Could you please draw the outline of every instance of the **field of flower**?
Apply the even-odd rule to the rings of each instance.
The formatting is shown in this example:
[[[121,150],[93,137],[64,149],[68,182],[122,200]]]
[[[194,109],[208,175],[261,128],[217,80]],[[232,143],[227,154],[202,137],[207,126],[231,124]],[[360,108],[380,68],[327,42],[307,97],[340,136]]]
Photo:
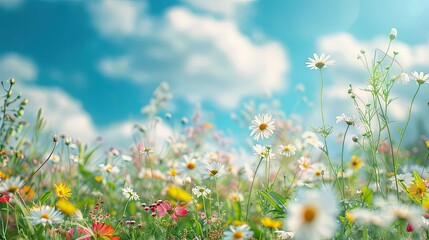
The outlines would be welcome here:
[[[45,121],[41,112],[32,123],[21,120],[28,100],[16,92],[14,79],[2,82],[2,99],[0,121],[0,239],[305,239],[429,239],[429,168],[429,140],[423,135],[415,142],[406,141],[407,129],[416,127],[409,125],[414,101],[420,91],[426,91],[429,75],[422,72],[404,73],[395,58],[398,53],[391,52],[390,45],[397,35],[396,29],[392,29],[386,41],[387,47],[373,59],[363,49],[358,57],[368,75],[365,89],[349,87],[350,107],[354,109],[355,117],[341,115],[336,117],[337,124],[333,126],[326,124],[323,87],[325,71],[330,71],[335,62],[329,55],[321,54],[308,59],[307,66],[321,82],[319,126],[304,126],[279,111],[260,110],[257,106],[245,106],[238,120],[252,138],[247,150],[254,155],[249,159],[242,159],[244,155],[227,141],[198,111],[190,119],[183,118],[180,123],[172,121],[170,113],[161,115],[163,105],[169,100],[168,87],[163,83],[155,92],[152,100],[146,109],[147,124],[135,126],[134,145],[129,149],[103,149],[97,143],[89,144],[64,136],[52,136],[47,140],[44,133]],[[395,84],[415,84],[415,93],[408,105],[406,122],[398,129],[391,126],[390,109],[392,101],[402,101],[391,96],[391,89]],[[173,130],[173,135],[165,139],[155,139],[153,131],[162,118]],[[346,139],[352,139],[353,146],[345,146]],[[344,133],[340,136],[333,136],[333,130]],[[349,134],[352,129],[360,134]]]

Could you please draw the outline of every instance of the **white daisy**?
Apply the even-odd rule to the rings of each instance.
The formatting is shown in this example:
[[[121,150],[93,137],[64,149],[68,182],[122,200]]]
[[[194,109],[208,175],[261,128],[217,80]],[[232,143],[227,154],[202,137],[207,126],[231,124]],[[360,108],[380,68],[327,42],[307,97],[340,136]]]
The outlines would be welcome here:
[[[351,126],[355,125],[355,120],[353,118],[346,116],[343,112],[341,115],[336,117],[336,123],[343,122],[344,122],[348,125],[353,125]]]
[[[399,174],[396,176],[399,186],[398,190],[400,191],[398,192],[402,192],[403,190],[402,186],[399,183],[400,182],[407,188],[413,183],[414,179],[413,175],[410,173],[405,173],[403,174]],[[390,184],[391,182],[390,186],[391,188],[396,190],[396,184],[395,177],[393,176],[389,178]]]
[[[199,186],[197,186],[192,189],[192,193],[196,196],[197,196],[197,198],[202,196],[203,198],[208,196],[211,192],[211,190],[205,187]]]
[[[224,240],[235,240],[248,239],[252,237],[253,236],[253,232],[248,225],[244,224],[244,225],[237,226],[235,227],[231,225],[228,230],[224,232]]]
[[[300,170],[305,171],[311,168],[311,159],[307,157],[301,157],[298,161],[298,165],[299,169],[302,169]]]
[[[274,133],[275,127],[275,121],[270,114],[258,114],[252,122],[253,125],[249,127],[249,130],[252,130],[250,136],[254,136],[253,137],[257,142],[260,138],[265,139],[263,138],[268,138]]]
[[[403,72],[399,74],[394,76],[393,79],[399,83],[406,84],[410,81],[410,76],[406,73]]]
[[[33,225],[42,224],[44,227],[47,223],[51,225],[55,223],[59,223],[63,220],[63,216],[60,211],[55,210],[55,208],[51,208],[50,206],[43,205],[45,206],[34,207],[30,209],[29,216],[26,217],[31,221]]]
[[[208,178],[212,179],[217,178],[221,176],[225,173],[225,170],[223,164],[219,162],[212,162],[214,163],[207,164],[206,167],[207,170],[206,174],[206,178]]]
[[[182,161],[178,164],[177,169],[178,173],[181,175],[187,176],[191,176],[195,177],[200,175],[201,168],[201,164],[198,163],[198,158],[195,157],[194,154],[190,154],[192,155],[184,155],[183,158],[184,161]]]
[[[124,187],[126,188],[122,188],[122,192],[123,196],[124,196],[129,200],[133,200],[137,201],[141,198],[139,196],[136,192],[135,193],[131,187]]]
[[[412,73],[413,77],[416,81],[419,84],[428,83],[429,85],[429,81],[426,80],[429,78],[429,74],[425,74],[422,72],[419,73],[415,71],[413,72]]]
[[[288,157],[295,155],[296,149],[297,148],[293,145],[291,144],[287,144],[289,145],[280,145],[279,148],[279,152],[280,154],[285,156]]]
[[[315,240],[332,238],[336,232],[337,224],[337,220],[336,216],[337,212],[337,199],[332,191],[309,190],[302,193],[298,197],[298,201],[291,203],[288,207],[288,216],[285,221],[285,226],[294,233],[294,239],[310,239]]]
[[[264,146],[257,144],[254,146],[253,147],[253,151],[255,155],[258,155],[263,158],[273,159],[275,158],[275,154],[271,152],[271,147],[269,146]]]
[[[325,52],[320,55],[320,57],[316,54],[312,55],[314,56],[314,59],[310,58],[309,57],[307,63],[306,61],[307,67],[309,67],[311,69],[321,69],[327,67],[327,66],[335,64],[335,61],[333,60],[329,60],[330,56],[330,55],[325,56]]]
[[[293,239],[294,235],[294,233],[293,232],[283,231],[275,231],[275,234],[276,232],[278,238],[284,240],[288,240]]]
[[[105,165],[104,164],[100,164],[99,167],[101,170],[109,173],[119,173],[120,170],[119,169],[117,166],[113,166],[109,164]]]
[[[12,194],[18,191],[25,183],[25,181],[21,179],[22,178],[18,176],[16,177],[14,176],[0,182],[0,192],[6,192]]]

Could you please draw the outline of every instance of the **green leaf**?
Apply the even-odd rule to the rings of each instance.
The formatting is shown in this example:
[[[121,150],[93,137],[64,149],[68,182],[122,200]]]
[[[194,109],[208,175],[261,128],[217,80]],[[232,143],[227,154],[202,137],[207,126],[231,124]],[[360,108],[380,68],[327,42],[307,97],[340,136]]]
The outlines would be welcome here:
[[[48,200],[52,195],[54,193],[51,191],[49,191],[44,193],[40,196],[39,201],[39,203],[42,204]]]
[[[199,221],[195,218],[193,218],[193,219],[195,223],[196,229],[196,233],[200,235],[198,236],[203,236],[203,232],[202,227]]]
[[[371,204],[371,203],[373,199],[373,195],[372,191],[368,187],[364,186],[361,188],[362,192],[362,200],[367,203],[370,204]]]

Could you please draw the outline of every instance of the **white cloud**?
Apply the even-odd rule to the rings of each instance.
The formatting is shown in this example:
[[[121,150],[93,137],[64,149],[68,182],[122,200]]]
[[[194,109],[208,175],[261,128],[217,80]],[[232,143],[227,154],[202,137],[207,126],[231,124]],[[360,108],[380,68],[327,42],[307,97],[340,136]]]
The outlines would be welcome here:
[[[220,15],[228,17],[231,16],[235,15],[240,5],[248,4],[255,1],[251,0],[219,0],[215,1],[209,0],[187,0],[185,1],[193,7],[210,12],[211,13]]]
[[[151,24],[148,19],[144,18],[143,14],[146,7],[144,2],[132,1],[106,1],[91,2],[88,6],[93,18],[93,23],[102,34],[110,37],[121,36],[131,36],[137,34],[143,34],[149,30]]]
[[[115,123],[108,126],[106,128],[100,129],[100,134],[103,138],[103,141],[109,146],[120,147],[118,148],[126,149],[130,147],[133,142],[133,134],[136,132],[135,125],[140,122],[130,120],[126,120],[121,122]],[[145,136],[144,143],[151,147],[156,148],[161,148],[167,138],[173,136],[173,132],[171,128],[160,120],[155,124],[150,124],[150,131]],[[147,121],[146,121],[144,125],[147,125]]]
[[[18,8],[19,7],[23,4],[24,0],[0,0],[0,7],[11,10],[14,9]]]
[[[33,122],[34,122],[36,116],[39,109],[42,108],[42,115],[47,122],[47,128],[53,130],[57,134],[65,134],[74,138],[78,138],[82,140],[89,141],[94,140],[97,136],[97,132],[90,115],[84,110],[80,102],[74,99],[62,90],[57,88],[41,87],[31,86],[31,87],[21,85],[19,88],[29,100],[28,106],[26,108],[26,118]]]
[[[387,48],[388,36],[382,37],[377,37],[369,41],[360,41],[356,39],[349,33],[338,33],[335,34],[324,36],[318,39],[317,44],[319,49],[333,56],[337,62],[339,66],[349,68],[362,69],[362,65],[356,59],[361,49],[365,50],[369,60],[372,64],[374,52],[377,49],[384,51]],[[400,53],[396,58],[397,60],[405,70],[411,71],[410,67],[419,66],[428,66],[429,60],[429,38],[426,43],[414,45],[412,46],[398,40],[394,40],[390,49],[389,54],[393,57],[393,51]],[[378,52],[379,57],[382,52]]]
[[[19,81],[32,81],[36,79],[38,74],[38,70],[33,61],[27,58],[22,56],[15,53],[9,53],[0,57],[0,79],[3,80],[14,78]]]
[[[233,19],[215,17],[197,14],[184,7],[177,7],[167,10],[164,16],[156,21],[152,18],[156,31],[152,31],[141,39],[140,48],[128,47],[126,54],[104,57],[98,64],[99,69],[106,77],[127,79],[140,83],[146,83],[150,81],[167,81],[171,85],[175,95],[186,99],[190,102],[199,102],[208,101],[213,102],[222,107],[231,108],[238,106],[241,99],[247,96],[261,95],[265,93],[285,90],[287,86],[286,75],[289,69],[288,60],[285,49],[278,42],[267,40],[261,43],[257,43],[240,31],[239,27]],[[141,20],[150,17],[142,13]],[[141,36],[136,32],[134,36]]]

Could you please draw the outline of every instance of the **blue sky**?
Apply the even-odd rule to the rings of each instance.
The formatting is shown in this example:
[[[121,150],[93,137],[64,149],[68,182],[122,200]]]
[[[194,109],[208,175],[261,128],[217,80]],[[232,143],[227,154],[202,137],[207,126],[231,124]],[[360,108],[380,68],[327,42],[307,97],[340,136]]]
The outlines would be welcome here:
[[[31,101],[26,117],[34,117],[38,107],[42,107],[53,133],[64,133],[88,140],[102,134],[113,145],[131,142],[130,129],[133,123],[145,121],[140,111],[149,101],[155,88],[163,81],[168,83],[174,98],[169,110],[173,113],[173,120],[179,121],[183,116],[190,117],[196,106],[200,105],[217,127],[227,132],[249,134],[245,129],[237,130],[237,125],[229,117],[231,112],[238,112],[246,100],[263,101],[267,93],[279,101],[288,115],[293,108],[310,124],[319,122],[318,107],[308,108],[303,104],[293,107],[303,95],[295,90],[296,84],[303,84],[306,90],[304,94],[317,107],[318,73],[305,68],[305,61],[315,52],[327,52],[338,62],[332,69],[327,69],[326,110],[331,122],[343,112],[352,114],[347,97],[348,84],[362,85],[365,79],[365,71],[355,58],[362,47],[370,54],[377,48],[385,48],[390,28],[398,28],[398,38],[392,49],[400,51],[399,60],[405,70],[429,72],[429,2],[425,0],[366,0],[294,1],[276,0],[234,1],[220,0],[142,1],[48,1],[0,0],[0,77],[3,81],[15,76],[19,88]],[[411,84],[393,91],[404,102],[398,101],[391,113],[395,121],[403,121],[411,95],[416,86]],[[429,116],[426,104],[429,99],[426,85],[417,100],[413,115],[423,119]]]

